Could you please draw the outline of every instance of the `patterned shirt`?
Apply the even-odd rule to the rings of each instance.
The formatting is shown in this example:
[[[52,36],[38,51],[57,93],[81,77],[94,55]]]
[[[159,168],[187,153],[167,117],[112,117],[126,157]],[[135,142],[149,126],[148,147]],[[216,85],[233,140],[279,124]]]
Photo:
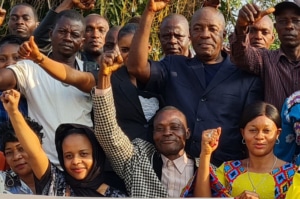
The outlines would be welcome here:
[[[233,34],[230,39],[231,47],[231,57],[233,62],[239,67],[249,72],[260,76],[264,84],[264,89],[265,101],[272,104],[280,111],[285,99],[289,96],[294,92],[300,89],[300,62],[294,62],[289,59],[281,49],[277,50],[258,49],[250,46],[249,42],[247,39],[247,35],[239,35]]]
[[[279,137],[279,142],[277,142],[274,148],[274,152],[276,156],[288,162],[292,162],[299,166],[300,164],[300,91],[295,91],[291,96],[286,99],[284,104],[282,108],[281,116],[282,120],[282,131]]]
[[[111,88],[107,94],[106,91],[104,96],[99,96],[93,95],[93,103],[95,122],[95,134],[105,153],[110,160],[113,168],[118,175],[124,180],[127,191],[131,197],[145,197],[149,198],[166,197],[168,196],[167,191],[156,174],[151,163],[151,159],[156,150],[152,144],[138,138],[134,139],[132,143],[120,128],[117,123],[116,118],[116,114],[112,92]]]
[[[32,190],[20,179],[18,175],[11,170],[7,170],[9,171],[1,172],[0,173],[0,194],[2,193],[21,194],[33,194]]]
[[[248,173],[246,168],[242,166],[240,159],[234,161],[230,161],[223,163],[220,167],[215,170],[210,166],[210,182],[212,197],[234,197],[240,194],[246,190],[253,190],[253,184],[249,181],[252,181],[255,185],[256,190],[262,199],[268,199],[272,198],[279,199],[285,198],[286,193],[291,185],[295,174],[297,170],[297,166],[291,163],[287,163],[280,167],[274,169],[268,173],[256,173],[252,172]],[[193,190],[196,189],[195,184],[196,174],[190,181],[182,193],[181,197],[192,197]],[[250,179],[249,175],[251,176],[251,180]]]

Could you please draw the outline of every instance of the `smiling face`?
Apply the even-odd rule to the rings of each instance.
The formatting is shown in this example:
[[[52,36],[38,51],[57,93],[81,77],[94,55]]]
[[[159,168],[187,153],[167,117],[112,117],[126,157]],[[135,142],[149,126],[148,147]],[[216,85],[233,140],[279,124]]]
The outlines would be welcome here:
[[[224,18],[221,13],[214,8],[210,7],[204,7],[195,12],[192,18],[191,23],[190,31],[192,44],[197,56],[201,61],[206,62],[212,62],[221,59],[221,51],[223,43],[223,39],[225,35],[224,29],[225,27],[225,23]]]
[[[32,174],[32,170],[30,166],[27,162],[28,158],[28,154],[25,152],[23,148],[19,142],[6,142],[4,152],[6,160],[11,169],[22,178],[24,176],[30,175]]]
[[[81,134],[70,134],[63,140],[62,145],[62,146],[64,165],[67,173],[75,179],[78,180],[84,180],[91,170],[93,165],[92,148],[91,142],[89,140],[85,135]]]
[[[32,8],[29,7],[25,5],[18,5],[14,6],[10,13],[10,15],[8,23],[8,27],[10,34],[20,36],[18,37],[24,38],[28,38],[32,35],[38,24],[38,22],[35,17]]]
[[[270,119],[266,116],[259,116],[254,119],[247,123],[247,124],[244,129],[241,130],[242,135],[244,139],[249,152],[249,154],[251,154],[255,156],[264,156],[268,154],[273,152],[274,145],[279,136],[280,132],[280,129],[278,129],[275,123]]]
[[[158,113],[154,120],[154,128],[153,139],[155,143],[157,150],[171,160],[176,159],[184,154],[184,149],[186,141],[190,135],[189,129],[187,127],[186,119],[184,115],[179,111],[174,109],[168,110],[163,110]]]

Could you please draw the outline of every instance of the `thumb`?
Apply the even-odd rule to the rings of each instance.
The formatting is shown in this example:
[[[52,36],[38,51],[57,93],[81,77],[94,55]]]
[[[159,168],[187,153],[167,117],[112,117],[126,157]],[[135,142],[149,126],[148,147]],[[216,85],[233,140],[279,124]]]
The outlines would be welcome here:
[[[263,17],[272,13],[276,10],[274,9],[276,8],[272,7],[270,8],[269,8],[261,12],[261,17]]]
[[[34,53],[39,54],[40,50],[39,52],[39,49],[34,40],[34,36],[30,36],[29,41],[29,45]]]
[[[121,55],[119,54],[116,59],[118,64],[122,64],[123,63],[123,59]]]
[[[35,36],[30,36],[29,41],[29,43],[31,46],[35,44],[34,37]]]
[[[221,127],[218,127],[217,130],[218,135],[220,136],[221,134]]]

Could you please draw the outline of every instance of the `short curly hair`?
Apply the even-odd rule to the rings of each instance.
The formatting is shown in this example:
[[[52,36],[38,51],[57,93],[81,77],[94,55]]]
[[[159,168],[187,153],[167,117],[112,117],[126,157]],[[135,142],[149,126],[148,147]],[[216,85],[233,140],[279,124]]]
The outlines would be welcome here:
[[[16,135],[12,125],[10,121],[3,123],[0,126],[0,150],[3,151],[5,150],[5,146],[7,142],[18,142],[18,139]],[[25,120],[29,126],[37,136],[40,141],[41,145],[42,143],[42,139],[44,134],[41,132],[43,128],[39,123],[29,117],[24,117]]]

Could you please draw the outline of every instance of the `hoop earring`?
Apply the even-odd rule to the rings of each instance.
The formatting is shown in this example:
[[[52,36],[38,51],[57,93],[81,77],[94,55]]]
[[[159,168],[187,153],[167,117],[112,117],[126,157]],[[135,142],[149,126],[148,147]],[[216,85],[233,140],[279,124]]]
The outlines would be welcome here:
[[[244,138],[242,140],[242,144],[246,144]]]
[[[276,144],[280,144],[280,141],[277,137],[275,145]]]

